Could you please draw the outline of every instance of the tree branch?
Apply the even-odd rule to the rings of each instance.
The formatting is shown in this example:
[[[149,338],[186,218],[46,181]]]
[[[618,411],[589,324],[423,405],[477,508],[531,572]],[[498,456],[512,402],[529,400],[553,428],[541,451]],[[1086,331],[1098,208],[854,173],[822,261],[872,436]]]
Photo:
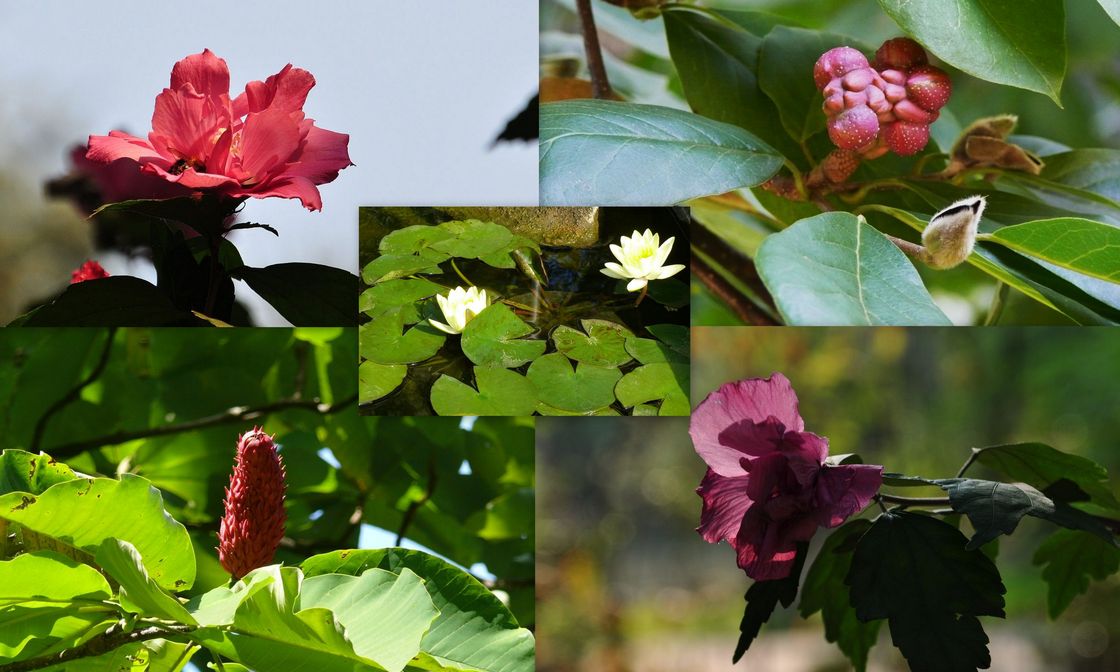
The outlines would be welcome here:
[[[400,526],[398,530],[395,545],[399,546],[402,542],[408,529],[420,507],[421,507],[432,497],[437,480],[437,476],[434,459],[429,461],[428,468],[428,484],[424,495],[420,498],[410,503],[408,508],[405,512]]]
[[[575,0],[581,25],[588,67],[591,79],[593,96],[597,99],[610,99],[612,93],[604,63],[603,57],[590,0]]]
[[[155,639],[165,638],[171,635],[186,633],[195,629],[191,626],[177,625],[150,627],[126,632],[119,623],[112,626],[103,634],[88,641],[80,646],[55,654],[20,661],[0,666],[0,672],[26,672],[40,669],[77,659],[98,656],[124,645]]]
[[[318,413],[322,415],[331,415],[354,405],[357,399],[357,393],[350,397],[334,404],[325,404],[316,399],[308,400],[290,399],[254,407],[236,406],[219,413],[194,420],[144,429],[118,432],[103,436],[59,445],[50,448],[50,455],[55,458],[67,458],[89,449],[118,444],[142,438],[150,438],[180,433],[229,424],[241,423],[256,420],[271,413],[295,409],[300,409]]]
[[[73,402],[78,399],[82,390],[97,379],[103,372],[106,367],[115,338],[116,326],[108,329],[107,336],[104,346],[97,362],[89,375],[48,408],[46,410],[36,423],[31,441],[29,445],[30,452],[38,454],[40,444],[48,422],[54,415]]]

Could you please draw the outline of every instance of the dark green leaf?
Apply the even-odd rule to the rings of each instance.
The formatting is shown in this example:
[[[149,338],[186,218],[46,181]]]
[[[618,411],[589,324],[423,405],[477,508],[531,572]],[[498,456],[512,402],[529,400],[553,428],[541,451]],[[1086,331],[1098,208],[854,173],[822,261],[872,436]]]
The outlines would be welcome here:
[[[740,626],[741,633],[733,657],[733,663],[737,663],[757,636],[762,625],[767,622],[779,602],[786,607],[790,606],[796,597],[802,569],[808,552],[808,543],[800,542],[798,546],[794,562],[788,578],[754,582],[745,594],[746,606]]]
[[[187,312],[176,308],[165,294],[149,282],[130,276],[115,276],[72,284],[52,302],[36,309],[27,315],[20,326],[31,327],[130,326],[182,326],[199,323]]]
[[[690,367],[684,363],[653,363],[643,365],[629,372],[618,382],[615,391],[619,401],[626,407],[635,407],[653,401],[661,401],[658,416],[680,416],[689,415]]]
[[[406,364],[422,361],[436,354],[445,342],[445,334],[424,321],[405,330],[406,322],[411,313],[410,306],[403,306],[398,308],[387,310],[372,321],[359,327],[359,350],[362,357],[381,364]]]
[[[246,282],[250,288],[272,305],[283,317],[296,326],[356,326],[355,298],[360,290],[358,277],[342,269],[312,263],[281,263],[262,268],[240,267],[232,275]]]
[[[534,360],[527,372],[528,379],[535,385],[540,402],[555,409],[575,413],[586,413],[611,405],[615,398],[615,386],[623,374],[616,368],[605,368],[584,363],[573,368],[573,363],[561,353],[551,353]]]
[[[1002,227],[984,238],[1004,245],[1012,249],[1080,273],[1120,284],[1120,229],[1092,220],[1077,218],[1058,218],[1034,221],[1011,226]]]
[[[599,367],[616,367],[628,363],[632,358],[625,348],[626,338],[634,336],[624,325],[604,320],[586,319],[581,321],[584,332],[565,326],[559,326],[552,332],[552,339],[558,351],[577,361]]]
[[[1033,556],[1033,565],[1045,565],[1041,575],[1048,585],[1048,612],[1051,619],[1056,618],[1067,608],[1074,598],[1088,590],[1090,579],[1102,580],[1120,570],[1120,549],[1090,534],[1071,530],[1059,530],[1046,539]]]
[[[1100,506],[1119,511],[1120,506],[1108,483],[1108,472],[1100,465],[1086,458],[1062,452],[1042,443],[1023,443],[997,446],[978,449],[977,462],[993,469],[1009,479],[1024,482],[1044,491],[1063,479],[1073,482],[1090,497],[1092,502]]]
[[[520,338],[535,332],[534,328],[520,319],[504,303],[495,303],[486,308],[469,322],[463,331],[461,341],[463,351],[472,362],[479,366],[494,366],[506,368],[515,368],[535,359],[544,353],[547,343],[542,340],[531,340]]]

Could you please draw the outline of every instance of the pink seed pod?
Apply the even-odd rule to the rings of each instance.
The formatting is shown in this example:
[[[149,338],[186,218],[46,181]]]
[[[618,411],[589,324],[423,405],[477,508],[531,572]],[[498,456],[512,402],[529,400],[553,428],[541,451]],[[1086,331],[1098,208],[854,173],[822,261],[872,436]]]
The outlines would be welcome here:
[[[931,112],[935,112],[941,109],[949,100],[952,89],[951,81],[945,72],[933,66],[922,66],[911,71],[906,83],[907,97],[924,110]]]
[[[875,68],[881,71],[890,68],[907,71],[917,66],[928,64],[928,58],[924,49],[915,41],[907,37],[899,37],[885,41],[875,53]]]
[[[848,47],[838,47],[829,50],[822,55],[815,64],[813,76],[818,90],[822,90],[832,79],[841,77],[854,70],[870,67],[867,58],[858,50]]]
[[[829,137],[836,146],[843,149],[856,150],[874,141],[878,135],[880,126],[877,116],[867,105],[859,105],[845,110],[828,121],[828,129]]]
[[[895,104],[893,108],[894,115],[900,120],[914,123],[929,124],[933,122],[936,118],[937,113],[924,110],[909,99],[904,99]]]
[[[880,76],[885,82],[901,86],[905,85],[908,76],[905,72],[894,69],[887,69],[879,72]]]
[[[890,150],[901,156],[907,156],[915,154],[922,150],[928,142],[930,137],[930,132],[927,124],[904,121],[898,121],[887,125],[883,129],[883,136]]]
[[[276,549],[284,535],[286,518],[284,507],[285,487],[285,469],[272,437],[255,427],[239,437],[234,466],[224,503],[225,513],[220,523],[218,552],[221,565],[237,580],[252,570],[272,563]]]

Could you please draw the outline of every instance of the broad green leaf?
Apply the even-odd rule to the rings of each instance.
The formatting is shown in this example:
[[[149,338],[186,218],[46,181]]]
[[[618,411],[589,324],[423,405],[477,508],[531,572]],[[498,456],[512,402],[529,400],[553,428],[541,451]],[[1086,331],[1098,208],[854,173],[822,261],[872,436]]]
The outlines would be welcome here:
[[[831,212],[802,220],[782,232],[769,236],[760,248],[756,260],[759,274],[771,293],[781,314],[789,325],[822,326],[951,325],[950,321],[935,305],[911,262],[893,243],[863,220],[844,212]]]
[[[825,119],[822,109],[823,97],[816,87],[813,77],[815,62],[829,49],[840,46],[856,46],[850,38],[806,29],[783,26],[777,26],[763,39],[759,59],[759,85],[777,107],[782,123],[789,135],[800,143],[804,143],[811,136],[825,129]]]
[[[415,255],[387,255],[376,257],[362,269],[362,279],[368,285],[373,285],[378,283],[408,276],[419,273],[430,274],[437,274],[441,272],[437,261]]]
[[[988,447],[977,449],[977,462],[993,469],[1007,478],[1027,483],[1045,492],[1061,481],[1073,482],[1094,504],[1110,509],[1120,511],[1120,505],[1109,483],[1107,470],[1102,466],[1086,458],[1059,451],[1047,445],[1039,443],[1024,443]]]
[[[633,337],[632,332],[623,325],[604,320],[592,319],[581,320],[583,332],[563,325],[556,328],[551,336],[557,350],[571,359],[594,366],[605,367],[618,367],[631,361],[632,357],[626,349],[626,339]]]
[[[376,662],[390,672],[399,672],[420,650],[421,640],[439,613],[425,589],[423,580],[406,567],[398,573],[377,569],[368,569],[360,575],[326,574],[304,579],[300,593],[300,609],[328,608],[346,630],[347,637],[358,654]]]
[[[1058,530],[1040,545],[1032,559],[1033,565],[1044,565],[1041,576],[1048,584],[1047,604],[1050,618],[1055,619],[1068,607],[1075,597],[1087,591],[1091,579],[1102,580],[1120,570],[1120,549],[1092,535],[1072,530]]]
[[[111,538],[103,541],[95,556],[97,564],[112,578],[119,584],[121,605],[129,611],[147,617],[157,617],[188,625],[198,624],[184,606],[172,596],[163,591],[150,577],[141,557],[134,545],[126,541]]]
[[[407,374],[407,366],[403,364],[381,364],[371,361],[363,361],[358,370],[359,394],[359,403],[365,403],[377,400],[389,394],[399,386]]]
[[[796,554],[789,576],[783,579],[755,581],[745,594],[746,607],[739,628],[741,633],[731,662],[737,663],[759,633],[761,626],[767,622],[779,602],[786,607],[791,605],[797,594],[801,574],[808,552],[808,543],[800,542],[797,546]]]
[[[168,297],[154,285],[144,280],[129,276],[113,276],[105,278],[72,284],[53,301],[32,311],[19,325],[26,327],[162,326],[189,326],[198,322],[187,312],[176,308]]]
[[[455,237],[453,233],[439,226],[423,225],[412,225],[388,233],[380,242],[378,248],[382,255],[395,255],[399,256],[418,255],[430,249],[433,244]],[[439,261],[440,256],[444,258],[450,255],[445,254],[439,255],[428,255],[429,260]]]
[[[828,536],[806,576],[801,592],[799,611],[802,617],[807,619],[820,610],[826,639],[837,644],[858,672],[865,672],[869,651],[876,642],[881,621],[860,622],[850,604],[850,591],[844,580],[850,569],[855,542],[872,525],[867,519],[856,519],[844,525]]]
[[[758,184],[773,176],[783,164],[777,152],[743,129],[685,112],[661,107],[618,102],[585,100],[546,104],[541,107],[541,134],[540,165],[542,205],[666,205]]]
[[[613,417],[623,415],[612,407],[602,407],[584,412],[575,412],[553,407],[543,403],[538,403],[537,409],[537,413],[542,416],[564,417],[583,416],[602,416]],[[650,407],[654,411],[650,414],[656,416],[657,412],[656,407]]]
[[[616,385],[615,392],[619,401],[626,407],[633,407],[653,401],[661,401],[658,416],[680,416],[689,415],[690,409],[689,400],[690,374],[689,365],[682,363],[653,363],[640,366],[626,374]]]
[[[651,282],[647,285],[648,291],[648,298],[662,305],[672,309],[682,308],[690,304],[690,292],[689,285],[675,277]],[[619,281],[620,290],[615,290],[620,294],[626,283]]]
[[[0,453],[0,495],[16,491],[34,494],[39,494],[53,485],[78,478],[67,465],[56,461],[44,454],[36,455],[25,451],[8,449]]]
[[[346,270],[318,264],[293,262],[277,264],[262,268],[242,267],[232,272],[233,276],[246,282],[250,288],[264,299],[294,326],[356,326],[358,317],[354,309],[354,299],[360,288],[358,278]]]
[[[535,385],[540,402],[554,408],[575,413],[583,413],[609,406],[615,401],[614,388],[623,374],[616,368],[606,368],[585,363],[576,366],[562,353],[551,353],[534,360],[527,372],[528,379]]]
[[[1067,65],[1064,3],[1047,0],[1021,0],[1012,4],[996,0],[945,0],[935,3],[915,3],[908,0],[878,0],[881,7],[908,34],[943,61],[967,73],[984,80],[1037,92],[1048,96],[1060,106],[1060,93]]]
[[[514,236],[507,228],[498,224],[473,220],[468,220],[444,222],[438,226],[452,236],[430,244],[431,249],[454,257],[465,258],[479,258],[508,248],[514,241]]]
[[[499,368],[474,367],[476,389],[456,379],[443,374],[431,388],[431,404],[438,415],[488,415],[527,416],[533,414],[537,401],[537,392],[530,381],[518,373]]]
[[[189,589],[195,579],[195,562],[194,551],[185,527],[164,511],[162,494],[145,479],[126,473],[118,480],[105,478],[81,479],[56,484],[37,496],[14,492],[0,497],[0,516],[25,528],[91,554],[96,553],[105,539],[114,538],[131,542],[141,554],[148,573],[160,588],[174,592]]]
[[[250,598],[258,591],[268,586],[277,579],[275,573],[270,571],[253,571],[230,586],[220,585],[200,595],[193,597],[186,605],[187,610],[197,622],[204,626],[227,626],[232,624],[236,613],[241,604]]]
[[[676,352],[687,357],[690,353],[691,335],[691,331],[689,327],[681,325],[671,324],[655,324],[647,327],[647,330],[663,343],[667,345]]]
[[[1048,156],[1041,176],[1047,179],[1091,192],[1115,202],[1120,202],[1120,150],[1095,148],[1073,150]],[[1113,0],[1116,4],[1120,9],[1120,1]]]
[[[995,242],[1033,257],[1039,258],[1071,270],[1112,282],[1120,283],[1120,229],[1091,220],[1078,218],[1060,218],[1034,221],[1011,226],[1002,227],[990,234],[984,234],[983,239]]]
[[[386,309],[411,304],[444,291],[443,287],[426,279],[417,278],[413,279],[400,279],[381,282],[366,290],[359,297],[359,311],[367,313],[371,317],[375,317]]]
[[[534,643],[532,633],[518,625],[512,614],[495,596],[473,577],[444,560],[420,551],[393,548],[389,549],[341,551],[315,556],[304,561],[302,567],[309,577],[327,573],[357,574],[374,567],[398,573],[407,568],[423,578],[431,598],[440,613],[421,643],[421,650],[433,656],[446,666],[458,669],[488,672],[531,672],[534,668]]]
[[[987,646],[988,640],[976,615],[1003,616],[1005,587],[993,562],[979,550],[965,550],[965,537],[953,526],[926,515],[903,511],[881,514],[858,542],[845,583],[850,587],[851,603],[860,622],[888,618],[892,641],[915,670],[942,670],[954,672],[988,667],[991,662]]]
[[[48,603],[29,601],[0,608],[0,661],[11,662],[53,654],[69,649],[104,632],[118,621],[118,614],[111,608],[88,605]]]
[[[12,560],[0,561],[0,607],[23,602],[97,602],[111,599],[113,591],[104,577],[95,569],[63,555],[50,551],[34,551],[17,555]]]
[[[795,156],[799,149],[790,139],[782,125],[778,110],[759,86],[758,61],[762,38],[732,21],[721,21],[692,7],[671,5],[663,10],[666,38],[686,97],[693,111],[708,118],[742,127],[788,156]],[[723,12],[728,17],[749,17],[753,13],[741,12]]]
[[[688,363],[688,357],[679,353],[663,343],[654,339],[632,337],[626,339],[625,345],[627,352],[642,364],[663,363]]]
[[[462,333],[461,344],[463,351],[472,362],[479,366],[515,368],[535,359],[544,353],[547,343],[542,340],[532,340],[520,338],[535,332],[534,328],[520,319],[505,304],[495,303],[486,308],[468,323]]]
[[[362,357],[380,364],[408,364],[422,361],[436,354],[445,342],[445,334],[426,322],[422,322],[406,329],[406,320],[410,306],[404,306],[384,312],[373,321],[359,326],[359,351]]]
[[[1110,543],[1115,543],[1109,530],[1092,516],[1064,504],[1056,503],[1037,489],[1024,483],[1013,484],[973,479],[944,479],[937,482],[949,495],[953,510],[968,516],[976,532],[968,542],[967,549],[977,548],[995,539],[1000,535],[1013,533],[1023,515],[1030,515],[1073,529],[1078,529],[1093,533]]]

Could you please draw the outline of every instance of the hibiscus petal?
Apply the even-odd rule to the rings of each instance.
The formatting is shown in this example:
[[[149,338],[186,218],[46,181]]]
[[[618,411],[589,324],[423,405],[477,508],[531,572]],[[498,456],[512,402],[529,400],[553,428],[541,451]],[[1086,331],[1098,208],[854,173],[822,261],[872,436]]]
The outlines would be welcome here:
[[[759,581],[782,579],[790,575],[796,556],[798,542],[809,541],[818,526],[810,515],[782,521],[771,521],[758,505],[747,510],[738,536],[732,545],[736,548],[738,564],[749,577]]]
[[[761,456],[779,452],[786,428],[775,418],[771,417],[760,423],[749,420],[743,420],[732,425],[719,434],[718,440],[722,449],[718,457],[720,461],[729,463],[733,458],[737,473],[743,473],[742,459],[753,459]],[[725,464],[725,469],[732,470],[731,464]]]
[[[262,112],[267,109],[276,109],[287,112],[301,111],[310,90],[315,84],[315,78],[307,71],[288,64],[278,73],[268,78],[265,82],[253,81],[246,86],[245,93],[239,96],[233,103],[234,115],[240,117],[250,113]]]
[[[725,384],[706,398],[693,412],[690,424],[690,432],[696,451],[712,469],[725,476],[738,476],[744,473],[738,462],[743,455],[742,451],[723,445],[720,440],[721,433],[736,423],[745,420],[761,423],[772,416],[784,425],[787,431],[801,432],[805,428],[797,409],[797,398],[788,381],[782,374],[776,373],[766,379],[751,379]]]
[[[143,159],[149,159],[162,161],[162,158],[148,141],[119,131],[112,131],[109,136],[90,136],[87,150],[85,157],[94,162],[107,164],[118,159],[130,159],[138,162]]]
[[[871,500],[881,487],[883,466],[875,465],[843,465],[832,467],[823,467],[818,478],[816,490],[817,500],[816,516],[819,524],[825,527],[835,527],[841,524],[849,517],[862,510]]]
[[[701,523],[697,530],[706,541],[713,544],[723,540],[732,540],[736,538],[746,510],[752,503],[746,492],[748,477],[726,478],[709,469],[697,491],[704,501],[701,516]]]
[[[143,168],[146,173],[158,175],[170,182],[192,190],[205,189],[214,189],[220,187],[237,187],[237,182],[228,176],[195,171],[193,168],[189,168],[178,174],[172,174],[160,165],[149,164]]]
[[[300,138],[299,123],[286,111],[270,109],[259,113],[250,114],[246,119],[241,138],[240,153],[242,170],[258,183],[262,183],[271,175],[278,172],[299,147]]]
[[[209,156],[210,150],[218,139],[220,130],[229,126],[229,120],[207,97],[197,92],[189,85],[177,90],[167,89],[157,96],[152,122],[152,133],[148,135],[152,146],[170,160],[183,159],[203,163]]]
[[[348,154],[348,135],[316,127],[310,120],[304,120],[302,127],[304,138],[296,152],[289,161],[291,165],[284,171],[283,175],[296,175],[308,178],[317,185],[332,182],[343,168],[353,165]]]
[[[306,209],[316,211],[322,209],[322,202],[320,193],[314,184],[306,178],[295,176],[270,181],[259,187],[233,189],[228,191],[229,195],[236,197],[249,196],[258,198],[275,197],[294,199],[299,199]]]
[[[179,89],[189,84],[197,92],[209,97],[218,97],[229,94],[230,86],[230,76],[228,66],[225,60],[206,49],[202,53],[191,55],[181,60],[174,65],[171,75],[171,89]]]
[[[788,457],[790,470],[794,473],[798,483],[805,487],[811,486],[816,479],[823,463],[828,456],[828,440],[810,432],[788,432],[784,436],[779,449]]]

